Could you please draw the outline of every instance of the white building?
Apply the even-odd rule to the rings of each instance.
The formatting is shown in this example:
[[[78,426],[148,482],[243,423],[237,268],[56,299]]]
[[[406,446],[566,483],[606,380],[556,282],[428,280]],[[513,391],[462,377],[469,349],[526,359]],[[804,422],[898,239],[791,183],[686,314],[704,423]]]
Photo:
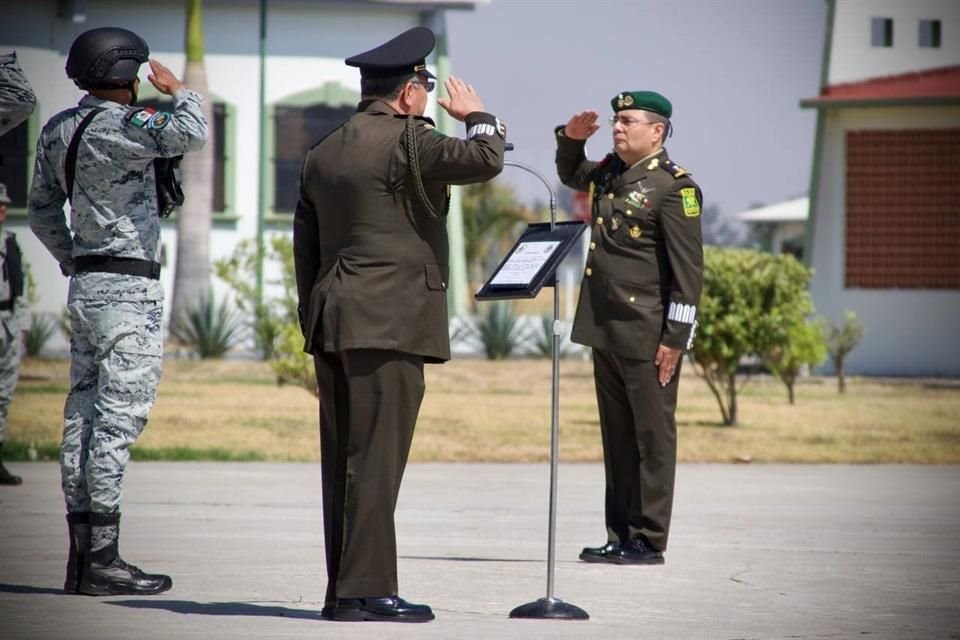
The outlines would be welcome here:
[[[265,146],[260,149],[260,3],[256,0],[204,0],[203,9],[205,60],[210,96],[214,103],[216,177],[211,259],[227,257],[241,240],[255,238],[258,233],[289,233],[298,189],[299,168],[306,150],[324,132],[353,112],[359,99],[359,73],[342,60],[417,25],[430,26],[438,36],[438,46],[428,63],[438,75],[447,73],[445,11],[449,9],[472,9],[477,2],[454,0],[270,0],[267,4],[265,74]],[[32,174],[35,145],[40,128],[55,113],[76,104],[83,94],[65,76],[64,65],[71,43],[80,32],[100,26],[120,26],[135,31],[147,41],[152,55],[182,77],[185,66],[185,3],[181,0],[35,0],[4,4],[0,21],[0,52],[14,50],[38,97],[38,108],[27,123],[0,139],[0,182],[5,182],[13,199],[7,224],[16,233],[39,286],[40,300],[33,310],[60,315],[66,302],[67,282],[53,259],[31,233],[26,224],[26,200]],[[166,264],[161,278],[170,296],[177,239],[174,221],[166,220],[162,234]],[[148,82],[146,64],[141,69],[141,103],[161,97]],[[261,167],[265,195],[263,212],[258,206]],[[427,113],[437,115],[433,102]]]
[[[753,228],[755,235],[760,237],[763,249],[776,254],[789,253],[799,258],[803,258],[803,250],[809,207],[809,197],[803,197],[756,208],[734,214],[732,218],[748,224]]]
[[[812,292],[817,312],[837,320],[847,308],[854,311],[866,326],[865,338],[847,362],[850,373],[879,375],[960,376],[960,208],[957,188],[960,183],[960,3],[955,0],[829,0],[820,95],[801,101],[801,106],[818,110],[805,259],[814,269]]]

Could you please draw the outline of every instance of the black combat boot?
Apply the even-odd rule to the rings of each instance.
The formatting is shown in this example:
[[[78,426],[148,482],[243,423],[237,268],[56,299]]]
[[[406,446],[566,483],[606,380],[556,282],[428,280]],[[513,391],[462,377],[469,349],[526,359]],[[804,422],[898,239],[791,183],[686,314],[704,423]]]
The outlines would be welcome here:
[[[118,595],[154,595],[168,590],[173,586],[170,576],[148,574],[122,560],[119,555],[118,545],[120,513],[106,514],[90,513],[91,535],[91,548],[85,559],[78,588],[78,593],[95,596]]]
[[[70,594],[77,593],[85,561],[90,549],[90,512],[73,512],[66,515],[69,531],[70,543],[64,587],[64,592]]]
[[[11,474],[4,466],[2,462],[2,451],[3,443],[0,441],[0,485],[20,485],[22,481],[21,477]]]

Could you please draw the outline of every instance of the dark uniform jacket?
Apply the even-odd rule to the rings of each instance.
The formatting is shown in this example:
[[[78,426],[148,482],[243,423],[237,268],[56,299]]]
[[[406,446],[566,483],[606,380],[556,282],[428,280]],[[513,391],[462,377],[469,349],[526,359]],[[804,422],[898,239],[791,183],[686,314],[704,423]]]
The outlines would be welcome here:
[[[364,348],[394,350],[423,356],[428,363],[450,359],[446,295],[449,269],[445,208],[449,185],[487,181],[502,171],[505,131],[498,119],[487,113],[475,112],[466,117],[467,140],[445,136],[436,131],[428,118],[415,118],[413,131],[422,183],[437,216],[431,215],[420,198],[408,159],[407,118],[380,100],[361,101],[357,112],[343,125],[321,140],[307,155],[302,172],[300,195],[294,218],[294,252],[301,321],[305,337],[305,351],[315,353]]]
[[[673,348],[687,349],[692,339],[703,280],[703,255],[700,216],[702,196],[699,188],[686,171],[669,160],[665,149],[629,168],[613,153],[598,163],[585,159],[584,142],[565,138],[558,127],[556,165],[561,182],[572,189],[593,192],[591,240],[572,335],[575,342],[635,359],[652,360],[660,343]]]

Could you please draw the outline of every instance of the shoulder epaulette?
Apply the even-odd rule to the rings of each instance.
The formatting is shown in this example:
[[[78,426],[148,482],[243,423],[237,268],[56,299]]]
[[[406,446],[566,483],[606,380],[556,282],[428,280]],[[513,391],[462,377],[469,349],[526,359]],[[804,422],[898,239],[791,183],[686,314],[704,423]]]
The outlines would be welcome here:
[[[664,160],[660,162],[658,166],[668,172],[676,179],[688,175],[692,175],[689,171],[670,160]]]

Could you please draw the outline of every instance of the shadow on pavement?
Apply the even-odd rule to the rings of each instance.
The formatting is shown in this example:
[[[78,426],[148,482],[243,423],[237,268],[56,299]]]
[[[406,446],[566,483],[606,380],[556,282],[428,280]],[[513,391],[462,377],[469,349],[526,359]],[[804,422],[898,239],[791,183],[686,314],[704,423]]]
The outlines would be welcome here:
[[[165,610],[181,614],[193,614],[217,616],[267,616],[316,620],[320,621],[325,620],[321,617],[319,609],[315,611],[296,609],[279,606],[265,606],[241,602],[204,603],[191,601],[175,600],[138,600],[105,601],[106,604],[127,607],[135,609],[148,609]]]
[[[0,593],[28,594],[43,595],[74,595],[72,594],[65,594],[62,588],[36,587],[35,586],[7,584],[0,583]]]
[[[420,560],[451,561],[456,562],[491,562],[514,563],[544,563],[545,559],[541,558],[533,559],[499,558],[460,557],[448,556],[430,556],[402,555],[397,558]]]

